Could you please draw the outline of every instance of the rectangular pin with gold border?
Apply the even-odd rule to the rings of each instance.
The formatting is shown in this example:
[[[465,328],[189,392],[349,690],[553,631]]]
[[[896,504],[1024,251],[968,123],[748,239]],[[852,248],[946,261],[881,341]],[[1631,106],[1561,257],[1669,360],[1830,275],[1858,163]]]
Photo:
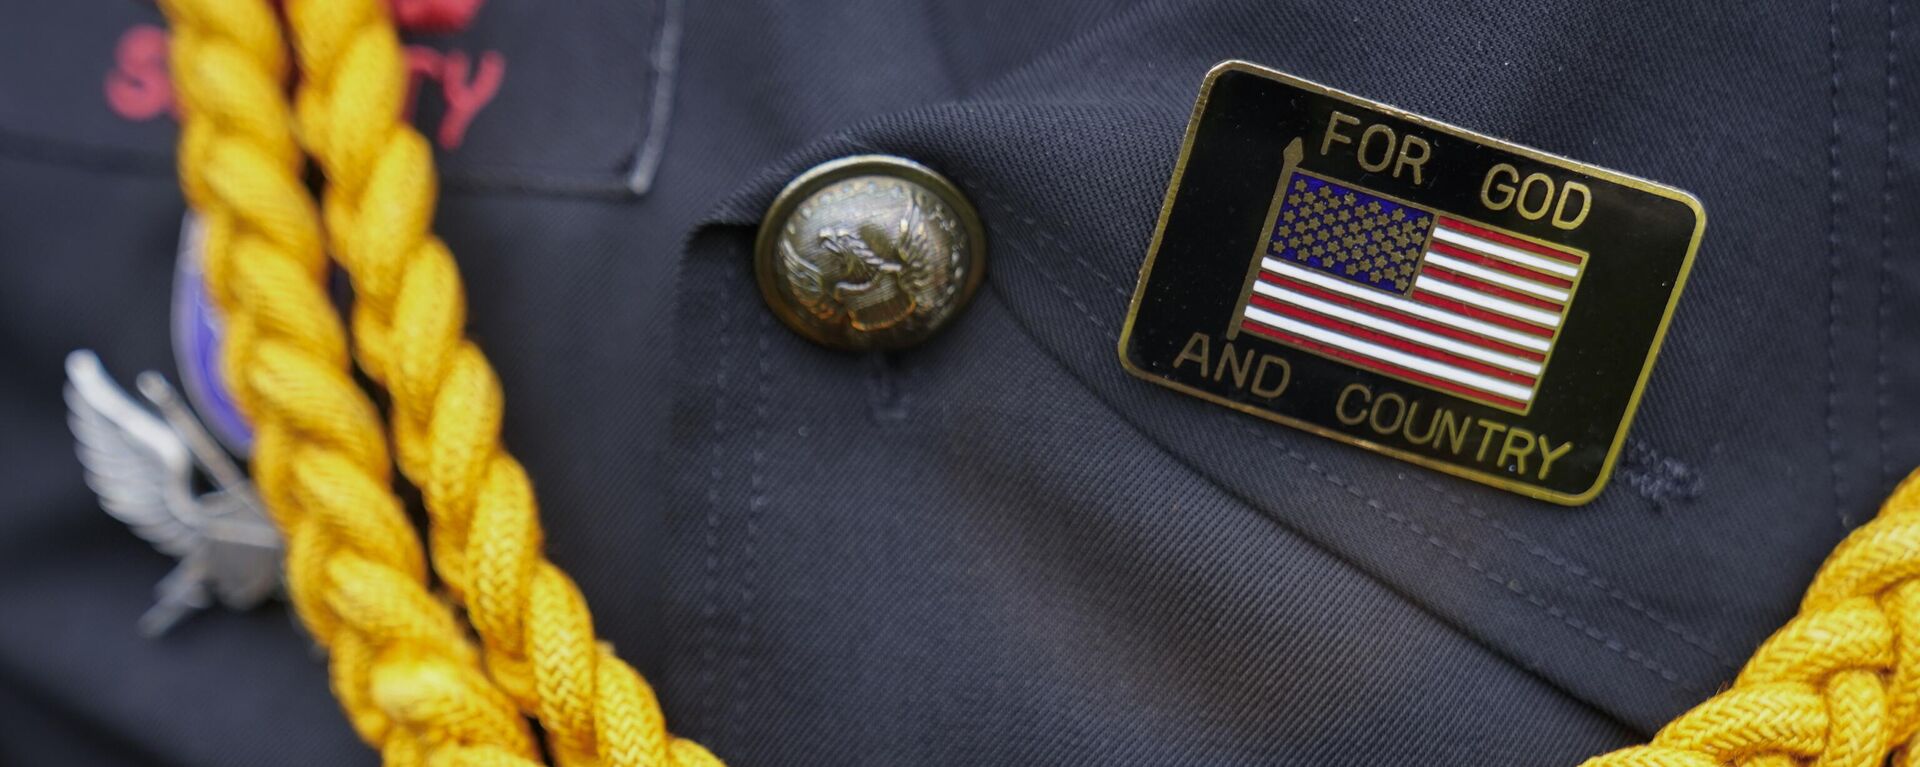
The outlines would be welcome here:
[[[1700,202],[1683,191],[1492,138],[1248,63],[1230,60],[1212,69],[1202,87],[1120,339],[1121,364],[1138,377],[1257,416],[1525,495],[1571,506],[1595,498],[1611,472],[1705,229]]]

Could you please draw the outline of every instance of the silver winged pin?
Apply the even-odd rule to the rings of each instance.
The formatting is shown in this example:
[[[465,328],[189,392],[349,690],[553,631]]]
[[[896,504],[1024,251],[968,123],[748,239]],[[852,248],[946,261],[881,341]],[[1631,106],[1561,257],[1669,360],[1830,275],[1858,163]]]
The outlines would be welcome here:
[[[158,411],[158,415],[138,403],[108,376],[96,354],[81,349],[67,356],[65,396],[78,457],[103,509],[162,552],[179,560],[179,564],[155,586],[157,601],[139,620],[139,629],[148,636],[161,635],[188,614],[210,606],[215,600],[236,611],[251,608],[278,592],[283,545],[245,474],[216,442],[162,376],[149,370],[136,380],[140,392]],[[211,480],[212,492],[195,492],[195,464]]]

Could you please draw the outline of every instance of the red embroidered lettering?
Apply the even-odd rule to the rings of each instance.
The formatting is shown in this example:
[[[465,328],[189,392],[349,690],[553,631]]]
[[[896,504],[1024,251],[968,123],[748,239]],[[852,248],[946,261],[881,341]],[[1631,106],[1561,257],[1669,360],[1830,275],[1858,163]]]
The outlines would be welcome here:
[[[407,95],[403,104],[402,119],[411,121],[418,101],[421,82],[426,79],[439,79],[441,75],[442,57],[439,51],[422,45],[408,45],[403,49],[408,69]]]
[[[134,120],[147,120],[173,110],[174,100],[167,65],[168,38],[166,31],[156,26],[142,24],[128,29],[119,39],[115,52],[116,66],[107,73],[105,80],[105,96],[110,109],[123,118]]]
[[[477,13],[483,0],[392,0],[390,4],[398,25],[404,29],[440,33],[457,31],[467,27]]]
[[[482,53],[472,79],[468,80],[469,57],[463,52],[455,51],[445,55],[442,61],[441,77],[443,94],[447,107],[436,137],[442,147],[448,149],[457,148],[463,141],[465,132],[475,116],[497,93],[503,79],[506,62],[504,56],[492,50]]]
[[[412,121],[424,82],[437,80],[446,108],[434,137],[439,147],[449,150],[460,147],[473,120],[496,96],[504,79],[507,59],[497,51],[482,52],[476,61],[463,51],[443,52],[423,45],[405,45],[404,54],[408,71],[407,97],[403,103],[403,118]],[[104,92],[109,109],[124,119],[143,121],[165,114],[179,115],[168,71],[168,31],[158,26],[143,24],[129,28],[120,38],[115,50],[115,66],[105,75]],[[396,13],[407,5],[431,6],[418,12],[433,23],[467,25],[482,0],[393,0]]]

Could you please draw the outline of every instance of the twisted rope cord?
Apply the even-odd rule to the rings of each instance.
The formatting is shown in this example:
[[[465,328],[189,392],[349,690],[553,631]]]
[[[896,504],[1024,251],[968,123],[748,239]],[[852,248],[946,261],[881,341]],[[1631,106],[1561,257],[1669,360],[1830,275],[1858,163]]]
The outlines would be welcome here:
[[[1589,760],[1582,767],[1781,767],[1811,764],[1820,767],[1876,767],[1890,762],[1899,767],[1920,767],[1912,742],[1920,723],[1920,470],[1914,471],[1894,490],[1875,519],[1850,534],[1826,560],[1804,598],[1799,614],[1758,648],[1731,687],[1667,724],[1648,745],[1629,748]]]
[[[272,7],[252,0],[166,0],[161,4],[172,26],[172,69],[184,109],[178,167],[184,194],[206,226],[204,268],[210,294],[224,313],[228,332],[221,359],[222,373],[258,432],[252,467],[262,499],[288,542],[287,578],[294,609],[319,643],[330,650],[331,686],[360,736],[383,751],[388,764],[524,765],[535,749],[524,719],[491,683],[451,610],[428,594],[422,546],[389,487],[388,456],[378,412],[350,377],[346,336],[323,288],[327,268],[317,212],[300,179],[303,161],[281,89],[288,64]]]
[[[719,761],[698,744],[671,736],[652,690],[635,670],[597,641],[587,604],[572,580],[543,556],[537,507],[528,477],[499,441],[503,404],[499,379],[479,348],[464,337],[465,295],[451,252],[429,229],[438,190],[430,146],[401,116],[407,76],[396,32],[378,0],[291,0],[285,7],[303,82],[295,100],[300,135],[327,178],[322,208],[332,252],[355,284],[352,324],[361,369],[393,395],[392,431],[401,472],[423,490],[433,565],[450,592],[467,607],[494,681],[542,724],[558,763],[573,765],[720,765]]]

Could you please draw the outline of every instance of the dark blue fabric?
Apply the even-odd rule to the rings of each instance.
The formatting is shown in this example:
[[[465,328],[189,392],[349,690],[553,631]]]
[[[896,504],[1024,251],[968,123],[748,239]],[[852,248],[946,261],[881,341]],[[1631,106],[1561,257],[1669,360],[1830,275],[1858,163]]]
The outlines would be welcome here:
[[[688,1],[664,162],[645,197],[624,191],[656,82],[659,3],[554,4],[490,0],[461,35],[417,38],[430,48],[507,51],[506,80],[457,148],[442,148],[447,177],[437,228],[455,249],[471,296],[472,332],[499,367],[509,395],[507,440],[537,481],[551,556],[580,580],[603,635],[650,675],[676,728],[737,764],[1561,765],[1637,739],[1726,683],[1753,646],[1790,614],[1814,567],[1920,454],[1920,216],[1914,215],[1916,13],[1901,0],[1821,3],[1278,3],[1256,0]],[[1114,355],[1118,330],[1202,75],[1222,58],[1245,58],[1462,126],[1693,191],[1709,211],[1707,235],[1612,485],[1592,505],[1568,509],[1523,499],[1231,412],[1125,376]],[[102,104],[118,32],[156,17],[144,3],[78,10],[16,1],[0,31],[0,606],[0,764],[373,764],[327,695],[324,669],[282,607],[198,616],[160,641],[139,640],[132,627],[168,562],[99,511],[72,458],[59,395],[62,355],[93,347],[116,373],[172,368],[164,320],[181,204],[171,172],[171,120],[124,121]],[[912,351],[855,357],[810,346],[768,315],[751,280],[751,242],[761,212],[781,186],[813,163],[856,152],[899,153],[948,174],[977,205],[988,229],[988,285],[949,332]]]

